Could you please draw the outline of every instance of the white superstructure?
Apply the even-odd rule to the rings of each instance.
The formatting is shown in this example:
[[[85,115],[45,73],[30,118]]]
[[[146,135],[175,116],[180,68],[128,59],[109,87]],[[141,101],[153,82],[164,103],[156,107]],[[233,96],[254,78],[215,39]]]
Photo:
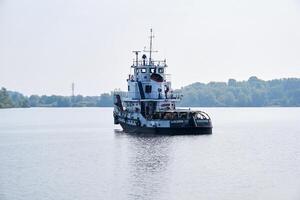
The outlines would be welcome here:
[[[115,91],[114,100],[115,107],[114,111],[115,125],[120,123],[123,129],[137,131],[135,130],[151,131],[155,129],[156,133],[162,130],[156,128],[160,128],[168,128],[177,131],[184,128],[185,131],[194,131],[200,128],[211,128],[211,124],[209,116],[205,113],[201,111],[182,110],[176,109],[176,102],[180,100],[182,96],[179,94],[175,94],[171,85],[171,76],[166,73],[167,65],[165,60],[158,61],[152,59],[152,43],[153,36],[151,28],[150,43],[150,47],[149,51],[144,51],[149,53],[149,58],[145,53],[139,58],[141,51],[133,51],[135,54],[135,59],[131,67],[132,73],[128,75],[127,82],[128,88],[128,92],[119,92]],[[162,131],[167,131],[166,129]]]

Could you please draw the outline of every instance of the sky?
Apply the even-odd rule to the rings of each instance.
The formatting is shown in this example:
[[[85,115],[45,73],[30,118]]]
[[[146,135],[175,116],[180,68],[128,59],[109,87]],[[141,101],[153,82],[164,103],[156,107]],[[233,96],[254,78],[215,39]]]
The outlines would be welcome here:
[[[153,28],[155,36],[153,43],[154,49],[160,51],[152,56],[156,59],[167,59],[168,68],[166,72],[172,74],[172,84],[175,89],[195,82],[226,81],[230,78],[238,80],[247,80],[251,75],[266,80],[288,77],[300,77],[300,0],[225,0],[153,0],[149,1],[135,0],[0,0],[0,86],[26,94],[71,95],[71,83],[75,81],[75,94],[92,95],[98,95],[104,92],[109,92],[117,88],[127,89],[126,81],[134,57],[133,50],[143,50],[145,46],[149,47],[149,29]]]

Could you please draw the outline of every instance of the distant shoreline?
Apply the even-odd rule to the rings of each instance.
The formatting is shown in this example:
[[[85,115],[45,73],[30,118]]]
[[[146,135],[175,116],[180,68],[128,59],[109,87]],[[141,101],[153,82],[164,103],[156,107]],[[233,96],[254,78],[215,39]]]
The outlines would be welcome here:
[[[197,82],[173,91],[182,95],[183,97],[177,106],[181,107],[300,107],[300,78],[288,78],[276,79],[265,81],[253,76],[246,81],[237,81],[234,79],[229,79],[228,82],[210,82],[206,84]],[[3,86],[0,91],[0,108],[13,108],[36,107],[113,107],[113,92],[107,93],[103,93],[98,96],[86,96],[78,95],[72,96],[50,95],[35,95],[25,96],[21,93],[7,90]]]
[[[245,107],[237,107],[239,106],[231,107],[227,106],[227,107],[218,106],[214,106],[206,107],[202,106],[196,107],[198,106],[195,106],[191,107],[178,107],[179,109],[182,108],[192,108],[190,109],[197,108],[300,108],[300,106],[255,106],[249,107],[251,106]],[[102,106],[97,107],[16,107],[4,108],[0,108],[0,110],[3,110],[8,109],[6,110],[13,109],[36,109],[34,108],[41,109],[45,108],[54,109],[59,108],[63,109],[67,108],[71,109],[76,108],[109,108],[113,109],[113,106]]]

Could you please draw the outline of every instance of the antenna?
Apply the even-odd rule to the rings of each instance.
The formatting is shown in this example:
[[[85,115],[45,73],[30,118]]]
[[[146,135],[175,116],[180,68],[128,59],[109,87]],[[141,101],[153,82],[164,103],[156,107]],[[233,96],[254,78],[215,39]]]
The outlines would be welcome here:
[[[150,53],[149,60],[151,64],[152,54],[152,40],[154,37],[152,30],[152,27],[150,30]]]
[[[149,51],[146,51],[144,48],[144,52],[149,52],[149,64],[151,64],[152,60],[152,53],[156,52],[158,51],[153,51],[152,48],[152,41],[155,36],[153,34],[152,27],[150,30],[150,37],[149,35],[150,41],[150,47]]]

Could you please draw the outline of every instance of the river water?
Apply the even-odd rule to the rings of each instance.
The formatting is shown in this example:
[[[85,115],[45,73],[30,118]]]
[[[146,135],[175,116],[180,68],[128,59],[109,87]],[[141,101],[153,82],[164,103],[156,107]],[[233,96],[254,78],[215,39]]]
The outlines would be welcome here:
[[[186,136],[162,136],[158,137],[129,135],[122,132],[120,127],[113,124],[112,108],[31,108],[27,109],[0,109],[0,200],[97,200],[106,199],[129,200],[133,199],[178,200],[186,199],[225,200],[263,200],[267,199],[278,200],[300,200],[300,108],[202,108],[211,115],[214,127],[212,135]]]

